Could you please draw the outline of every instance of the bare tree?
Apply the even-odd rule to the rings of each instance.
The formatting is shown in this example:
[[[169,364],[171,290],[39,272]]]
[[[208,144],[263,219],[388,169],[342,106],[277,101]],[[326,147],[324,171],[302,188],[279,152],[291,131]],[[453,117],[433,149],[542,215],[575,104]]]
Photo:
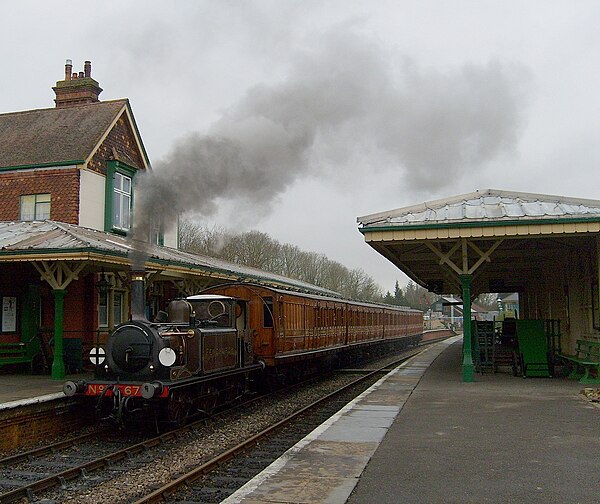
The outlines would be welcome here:
[[[328,259],[324,254],[303,251],[295,245],[282,244],[265,233],[257,231],[250,231],[239,234],[234,234],[218,227],[208,228],[187,220],[182,222],[180,229],[180,245],[183,250],[203,254],[254,267],[323,287],[339,293],[345,297],[353,299],[378,302],[383,300],[383,291],[377,283],[361,269],[351,270],[339,263]]]

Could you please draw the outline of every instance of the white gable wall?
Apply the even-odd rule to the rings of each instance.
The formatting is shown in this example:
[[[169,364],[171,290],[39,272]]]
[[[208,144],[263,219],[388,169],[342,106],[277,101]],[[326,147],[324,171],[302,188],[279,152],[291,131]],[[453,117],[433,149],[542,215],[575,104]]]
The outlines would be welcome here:
[[[105,219],[105,176],[101,175],[89,170],[83,169],[80,170],[79,219],[79,225],[97,230],[104,231]]]

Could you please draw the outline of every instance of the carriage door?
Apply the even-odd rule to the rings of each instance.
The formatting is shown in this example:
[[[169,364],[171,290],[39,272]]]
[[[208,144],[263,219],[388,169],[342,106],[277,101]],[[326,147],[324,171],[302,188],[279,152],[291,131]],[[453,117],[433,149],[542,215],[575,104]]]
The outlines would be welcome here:
[[[248,302],[237,298],[235,309],[235,327],[239,336],[240,353],[239,351],[242,366],[248,365],[253,363],[254,357],[252,338],[253,332],[249,327],[248,316]]]

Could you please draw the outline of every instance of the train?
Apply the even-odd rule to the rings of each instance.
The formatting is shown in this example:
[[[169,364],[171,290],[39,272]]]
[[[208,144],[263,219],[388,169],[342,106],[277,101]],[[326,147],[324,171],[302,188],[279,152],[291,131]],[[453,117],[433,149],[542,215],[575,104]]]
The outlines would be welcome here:
[[[278,386],[322,373],[326,369],[351,363],[354,359],[386,353],[393,349],[419,344],[423,331],[423,312],[410,308],[360,302],[321,295],[281,289],[261,284],[241,282],[213,286],[196,295],[174,300],[152,321],[146,320],[144,274],[131,275],[132,318],[115,327],[102,347],[93,347],[89,357],[96,366],[94,380],[66,381],[62,389],[66,395],[93,402],[101,417],[120,421],[137,416],[146,418],[151,414],[160,422],[179,424],[196,415],[207,414],[260,388]]]

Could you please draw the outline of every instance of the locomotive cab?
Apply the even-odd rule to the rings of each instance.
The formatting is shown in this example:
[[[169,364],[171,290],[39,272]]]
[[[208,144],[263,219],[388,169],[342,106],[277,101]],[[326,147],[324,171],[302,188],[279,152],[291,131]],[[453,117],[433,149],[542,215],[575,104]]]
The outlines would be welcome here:
[[[231,297],[219,295],[197,295],[188,297],[187,300],[194,309],[196,320],[201,327],[214,327],[238,329],[245,329],[245,320],[241,315],[245,313],[243,301],[237,300]],[[238,327],[238,318],[242,322],[244,327]]]

